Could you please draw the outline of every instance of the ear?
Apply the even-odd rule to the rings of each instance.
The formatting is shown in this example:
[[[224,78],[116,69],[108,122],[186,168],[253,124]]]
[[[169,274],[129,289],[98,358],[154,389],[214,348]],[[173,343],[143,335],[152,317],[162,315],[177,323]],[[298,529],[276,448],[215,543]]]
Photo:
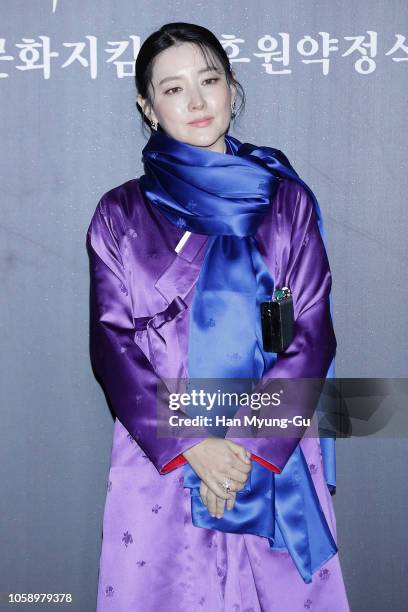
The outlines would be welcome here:
[[[235,84],[234,83],[230,83],[231,101],[234,102],[236,98],[237,88]],[[233,71],[232,73],[235,79],[235,74]]]
[[[143,112],[145,112],[145,109],[146,101],[139,93],[136,100],[138,105],[142,108]]]
[[[147,116],[148,120],[152,120],[156,122],[158,122],[158,120],[152,108],[150,108],[150,112],[147,113],[149,106],[146,99],[144,98],[139,94],[138,93],[137,99],[137,103],[139,104],[142,109],[144,114]]]

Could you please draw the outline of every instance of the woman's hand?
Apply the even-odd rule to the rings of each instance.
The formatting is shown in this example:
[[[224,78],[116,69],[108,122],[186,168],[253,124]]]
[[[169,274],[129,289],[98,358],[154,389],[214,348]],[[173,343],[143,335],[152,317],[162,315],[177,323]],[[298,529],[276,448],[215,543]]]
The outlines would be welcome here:
[[[200,488],[200,493],[203,503],[207,506],[210,513],[220,519],[223,514],[227,499],[227,509],[232,509],[235,499],[236,492],[243,489],[252,466],[251,467],[250,453],[243,447],[231,441],[220,438],[210,437],[182,453],[202,481]],[[228,477],[232,482],[231,491],[227,492],[221,483]]]
[[[208,509],[212,517],[222,518],[226,506],[228,510],[232,510],[235,502],[236,494],[235,492],[231,492],[228,499],[226,500],[214,494],[203,481],[201,481],[200,488],[200,496],[204,504]]]

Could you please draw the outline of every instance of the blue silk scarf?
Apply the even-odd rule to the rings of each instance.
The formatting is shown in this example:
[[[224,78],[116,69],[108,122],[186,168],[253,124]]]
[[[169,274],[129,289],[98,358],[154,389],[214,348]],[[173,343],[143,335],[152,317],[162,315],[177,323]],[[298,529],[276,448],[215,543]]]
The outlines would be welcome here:
[[[257,247],[254,234],[277,191],[280,177],[298,181],[310,193],[315,206],[321,234],[324,239],[322,219],[318,203],[312,191],[299,177],[284,154],[277,149],[244,143],[229,135],[225,135],[228,156],[176,140],[162,131],[154,131],[143,150],[145,173],[139,180],[143,193],[172,223],[186,230],[210,236],[194,294],[189,322],[188,369],[190,381],[208,379],[211,392],[211,379],[234,379],[233,390],[237,392],[237,379],[243,380],[240,391],[249,391],[244,379],[260,379],[276,360],[277,354],[263,351],[259,308],[260,302],[270,299],[274,288],[274,281]],[[211,517],[199,494],[200,479],[188,463],[184,467],[184,487],[190,488],[193,525],[233,533],[249,533],[268,538],[271,549],[288,550],[305,583],[311,582],[313,573],[338,550],[323,513],[302,450],[298,445],[280,474],[276,474],[255,461],[244,489],[237,493],[234,508],[219,519]],[[334,439],[322,438],[322,452],[326,481],[329,487],[335,488],[335,468]],[[212,435],[221,436],[225,434],[225,427],[210,427]],[[222,415],[233,416],[238,407],[222,408]],[[190,408],[190,416],[201,413]],[[327,376],[334,370],[333,362]],[[226,384],[221,391],[229,391]],[[294,475],[298,486],[293,486]]]

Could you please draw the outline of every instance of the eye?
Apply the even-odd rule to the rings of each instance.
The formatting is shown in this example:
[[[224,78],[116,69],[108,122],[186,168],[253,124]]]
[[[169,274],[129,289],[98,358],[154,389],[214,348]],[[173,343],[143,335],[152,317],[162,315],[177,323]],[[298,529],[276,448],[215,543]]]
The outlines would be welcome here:
[[[169,94],[169,92],[171,92],[177,89],[180,89],[180,87],[175,87],[171,88],[165,91],[165,94]]]
[[[182,89],[179,87],[174,87],[169,89],[164,92],[167,95],[174,95],[171,93],[178,89]],[[204,83],[210,82],[211,81],[216,82],[220,80],[219,77],[213,77],[205,80]]]

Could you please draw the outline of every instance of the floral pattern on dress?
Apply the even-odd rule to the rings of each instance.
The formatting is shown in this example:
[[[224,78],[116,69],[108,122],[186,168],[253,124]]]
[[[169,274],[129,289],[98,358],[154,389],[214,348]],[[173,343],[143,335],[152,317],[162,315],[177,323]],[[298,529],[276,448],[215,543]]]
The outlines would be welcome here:
[[[124,532],[122,540],[127,548],[129,544],[133,543],[133,539],[131,533],[130,534],[127,530],[126,532]]]
[[[132,238],[137,238],[138,236],[138,234],[135,229],[131,227],[131,228],[128,229],[127,234]]]

